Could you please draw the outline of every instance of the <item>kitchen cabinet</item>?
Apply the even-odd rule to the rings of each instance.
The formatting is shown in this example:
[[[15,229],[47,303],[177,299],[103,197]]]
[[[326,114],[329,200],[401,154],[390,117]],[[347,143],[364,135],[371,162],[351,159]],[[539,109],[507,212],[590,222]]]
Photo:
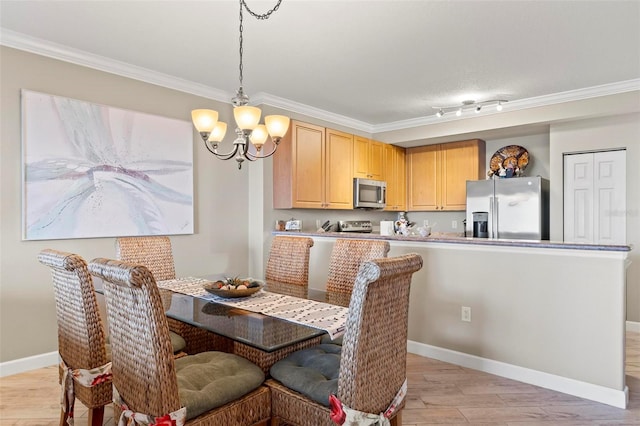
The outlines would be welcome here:
[[[273,158],[273,200],[274,208],[353,209],[353,135],[319,126],[292,120],[290,130],[280,143],[278,149]]]
[[[405,148],[389,144],[385,144],[384,149],[384,173],[383,178],[387,183],[387,201],[385,210],[390,211],[406,211],[406,195],[407,191],[406,182]]]
[[[466,180],[485,179],[485,141],[477,139],[443,144],[438,144],[411,148],[407,149],[406,158],[408,195],[407,210],[412,211],[464,211],[466,207]]]
[[[379,180],[383,180],[384,143],[358,136],[354,136],[353,149],[353,177]]]

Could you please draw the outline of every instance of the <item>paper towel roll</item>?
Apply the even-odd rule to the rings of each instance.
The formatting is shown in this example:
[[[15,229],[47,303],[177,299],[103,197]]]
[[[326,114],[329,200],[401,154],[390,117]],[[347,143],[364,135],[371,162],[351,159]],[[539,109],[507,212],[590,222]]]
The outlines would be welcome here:
[[[390,235],[394,235],[394,222],[392,221],[381,221],[380,224],[380,235],[386,235],[386,236]]]

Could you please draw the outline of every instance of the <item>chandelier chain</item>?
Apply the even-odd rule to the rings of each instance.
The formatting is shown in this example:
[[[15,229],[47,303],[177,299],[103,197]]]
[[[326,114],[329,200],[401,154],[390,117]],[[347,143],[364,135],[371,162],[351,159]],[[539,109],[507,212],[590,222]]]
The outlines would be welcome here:
[[[239,21],[239,55],[240,59],[239,64],[239,77],[240,89],[243,85],[243,4],[243,0],[240,0]]]
[[[263,14],[258,14],[252,11],[247,5],[245,0],[240,0],[245,9],[255,18],[260,20],[264,20],[269,19],[272,13],[273,13],[278,10],[282,1],[283,0],[278,0],[276,5],[270,10],[267,12]]]
[[[252,11],[248,6],[244,0],[240,0],[239,21],[239,54],[240,58],[239,67],[239,81],[241,89],[243,85],[243,7],[254,17],[259,20],[265,20],[269,18],[280,6],[282,0],[278,0],[275,6],[267,12],[263,14],[258,14]]]

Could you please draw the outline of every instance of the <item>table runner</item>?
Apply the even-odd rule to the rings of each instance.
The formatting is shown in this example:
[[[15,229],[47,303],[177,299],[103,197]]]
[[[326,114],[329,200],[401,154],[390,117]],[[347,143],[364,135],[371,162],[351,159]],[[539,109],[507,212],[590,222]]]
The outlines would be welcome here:
[[[156,282],[159,288],[226,305],[308,326],[326,331],[332,340],[344,333],[347,316],[348,308],[330,304],[276,293],[268,292],[263,289],[251,296],[240,298],[224,298],[208,292],[202,286],[213,281],[194,277],[186,277]]]

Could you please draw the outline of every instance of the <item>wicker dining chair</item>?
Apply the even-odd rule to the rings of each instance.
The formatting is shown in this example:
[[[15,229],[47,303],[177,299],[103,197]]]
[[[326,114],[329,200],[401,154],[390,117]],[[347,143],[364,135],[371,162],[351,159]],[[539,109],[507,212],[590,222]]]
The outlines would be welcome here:
[[[135,263],[146,266],[152,273],[156,281],[170,280],[176,278],[175,267],[171,242],[170,238],[166,236],[137,236],[135,237],[120,237],[116,239],[116,256],[120,261]]]
[[[326,287],[326,299],[328,303],[344,306],[348,306],[350,301],[352,289],[361,264],[367,261],[380,258],[386,258],[391,246],[388,241],[378,240],[346,239],[336,239],[330,256],[329,269]]]
[[[393,400],[397,403],[395,411],[390,416],[391,424],[402,425],[400,411],[404,405],[404,400],[394,400],[402,388],[406,389],[406,364],[409,297],[412,274],[422,268],[422,257],[416,254],[410,254],[398,257],[378,259],[364,263],[358,272],[350,303],[343,345],[323,344],[316,347],[300,350],[275,364],[270,370],[272,378],[266,382],[272,393],[272,425],[278,425],[281,421],[301,426],[334,426],[330,416],[330,395],[336,395],[341,404],[353,410],[376,415],[385,412]]]
[[[60,424],[66,426],[68,417],[73,418],[74,403],[76,398],[89,409],[88,418],[88,425],[102,425],[105,405],[111,403],[112,397],[111,379],[108,374],[102,377],[105,381],[93,386],[86,386],[79,382],[77,375],[72,373],[81,370],[91,370],[109,365],[109,359],[105,343],[105,334],[91,276],[88,271],[86,262],[80,255],[48,249],[39,252],[38,261],[51,269],[56,305],[59,355],[62,361],[59,370],[59,379],[61,386],[66,387],[65,396],[61,411]]]
[[[277,235],[273,238],[266,267],[265,278],[267,282],[268,290],[293,296],[306,298],[308,294],[308,288],[309,264],[310,250],[314,243],[313,238]]]
[[[170,416],[186,418],[186,425],[245,425],[266,424],[270,416],[270,392],[263,384],[265,375],[258,366],[239,356],[222,352],[205,352],[174,359],[171,350],[167,320],[159,291],[153,275],[145,266],[102,258],[89,262],[89,272],[103,280],[109,328],[111,336],[115,418],[126,421],[132,414],[137,418],[147,416],[153,419],[165,419]]]
[[[153,274],[156,281],[170,280],[176,278],[174,257],[170,238],[166,236],[136,236],[134,237],[117,237],[116,242],[116,259],[123,261],[144,265]],[[218,349],[221,345],[219,336],[205,330],[190,325],[172,318],[168,318],[169,330],[184,339],[185,345],[183,349],[186,353],[191,354]]]

